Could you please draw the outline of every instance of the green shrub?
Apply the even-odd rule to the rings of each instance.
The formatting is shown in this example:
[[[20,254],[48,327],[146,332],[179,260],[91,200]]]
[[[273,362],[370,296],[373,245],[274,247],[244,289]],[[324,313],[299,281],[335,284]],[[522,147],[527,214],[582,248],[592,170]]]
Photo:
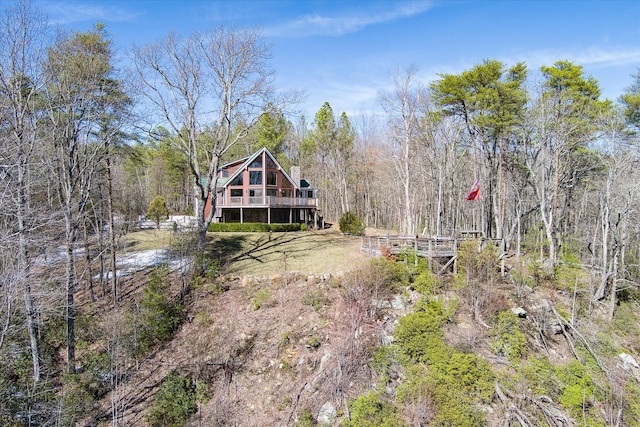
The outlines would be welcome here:
[[[588,273],[579,266],[572,266],[568,264],[558,264],[554,270],[554,283],[557,288],[558,289],[573,293],[575,289],[579,290],[588,288],[591,279]]]
[[[150,203],[146,216],[152,220],[156,223],[156,227],[159,228],[159,224],[161,220],[168,218],[169,213],[166,206],[166,202],[163,196],[156,196]]]
[[[156,344],[169,339],[181,324],[183,308],[178,302],[172,301],[170,293],[170,283],[167,267],[159,267],[152,272],[149,282],[143,291],[143,295],[141,303],[141,316],[140,339],[143,348],[149,349]]]
[[[552,363],[546,358],[541,358],[531,357],[521,367],[520,372],[524,377],[528,386],[534,395],[547,395],[554,399],[558,396],[562,388],[560,382],[557,377],[556,369]]]
[[[432,272],[426,269],[416,276],[412,284],[412,287],[423,295],[428,296],[434,295],[441,285],[439,278]]]
[[[395,291],[398,287],[410,285],[411,273],[407,264],[393,261],[383,258],[374,258],[369,263],[368,268],[374,281],[375,281],[377,286],[386,290]]]
[[[270,232],[289,232],[300,231],[304,224],[294,223],[274,223],[270,224],[264,223],[215,223],[211,222],[208,228],[209,232]]]
[[[423,300],[418,303],[415,311],[400,318],[399,322],[394,335],[401,352],[414,362],[433,363],[441,359],[447,359],[450,353],[445,344],[443,338],[444,334],[442,328],[447,319],[447,315],[444,310],[442,303],[434,300]]]
[[[497,354],[506,357],[509,361],[513,362],[522,358],[526,353],[526,336],[520,329],[520,322],[518,316],[509,310],[500,312],[493,327],[490,331],[490,335],[492,338],[490,345],[491,350]]]
[[[459,352],[447,345],[444,339],[443,326],[451,314],[451,308],[445,310],[441,302],[423,299],[418,304],[415,311],[401,318],[395,332],[396,344],[400,352],[405,358],[403,362],[406,378],[398,389],[398,399],[406,405],[410,403],[424,404],[423,400],[427,398],[434,408],[435,414],[429,425],[440,426],[486,426],[486,421],[477,404],[490,402],[493,395],[493,374],[488,363],[477,355]]]
[[[308,289],[301,298],[303,303],[312,307],[317,311],[326,306],[330,304],[330,300],[321,289]]]
[[[360,218],[354,213],[350,211],[346,211],[341,217],[339,221],[339,228],[342,233],[354,235],[359,236],[364,233],[364,225],[362,219]]]
[[[180,375],[178,371],[174,369],[167,376],[163,381],[155,396],[146,418],[148,423],[153,427],[179,427],[184,426],[188,418],[197,411],[197,400],[196,385],[192,382],[190,378]]]
[[[311,412],[308,408],[304,408],[301,413],[295,425],[297,427],[313,427],[313,426],[317,425],[317,423]]]
[[[79,423],[81,419],[89,413],[93,406],[94,399],[79,374],[65,374],[63,378],[63,388],[60,412],[60,425],[69,426],[73,426]]]
[[[255,296],[253,300],[253,309],[255,310],[259,310],[265,303],[271,299],[271,293],[269,289],[267,288],[263,288],[258,291]]]
[[[372,391],[360,396],[349,405],[350,413],[350,420],[345,421],[342,425],[349,427],[395,427],[400,425],[396,407],[383,399],[377,394]]]
[[[291,232],[300,231],[301,229],[301,224],[297,223],[273,223],[271,224],[270,225],[270,231],[273,232]]]
[[[627,381],[625,388],[625,397],[626,403],[624,409],[623,418],[627,421],[629,425],[640,425],[640,386],[637,382],[631,381]]]
[[[587,407],[591,406],[594,399],[595,385],[586,368],[579,362],[574,360],[558,369],[558,379],[563,383],[563,388],[559,398],[560,403],[575,417],[579,417]]]

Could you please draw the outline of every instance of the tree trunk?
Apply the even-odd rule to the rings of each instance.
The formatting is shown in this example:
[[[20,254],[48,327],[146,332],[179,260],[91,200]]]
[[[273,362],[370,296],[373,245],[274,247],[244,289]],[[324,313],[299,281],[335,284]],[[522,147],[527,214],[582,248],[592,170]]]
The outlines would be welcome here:
[[[66,290],[67,298],[65,310],[67,339],[67,371],[72,374],[75,370],[75,308],[74,303],[75,281],[75,276],[74,272],[75,268],[73,251],[74,247],[72,239],[67,238],[66,259],[66,267],[65,271],[66,275]],[[71,227],[70,220],[66,219],[68,230]]]
[[[40,368],[40,349],[38,337],[37,323],[37,319],[32,299],[31,284],[29,271],[27,230],[26,217],[29,211],[29,197],[27,193],[26,172],[27,164],[20,145],[18,159],[18,199],[17,216],[19,241],[18,253],[19,277],[23,284],[23,295],[25,307],[27,328],[29,337],[32,360],[33,372],[33,378],[35,382],[39,382],[41,377]]]
[[[107,184],[107,208],[109,227],[109,249],[111,260],[111,280],[113,303],[114,308],[117,307],[118,296],[117,281],[116,249],[114,225],[113,198],[111,165],[110,158],[110,154],[107,152],[105,159],[106,164]],[[98,233],[102,233],[102,229],[98,229]]]

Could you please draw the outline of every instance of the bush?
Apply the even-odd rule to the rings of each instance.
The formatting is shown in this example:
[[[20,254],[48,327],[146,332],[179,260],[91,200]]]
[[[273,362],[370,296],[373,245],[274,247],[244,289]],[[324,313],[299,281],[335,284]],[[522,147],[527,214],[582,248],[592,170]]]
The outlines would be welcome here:
[[[179,326],[181,322],[183,308],[179,303],[171,301],[170,294],[170,283],[168,275],[168,269],[165,267],[160,267],[152,271],[150,281],[144,289],[141,304],[142,311],[141,315],[142,321],[140,335],[140,343],[142,348],[147,350],[158,343],[169,339]]]
[[[410,280],[411,273],[408,264],[391,261],[384,258],[375,258],[369,262],[369,268],[376,283],[380,288],[391,291],[395,291],[399,287],[408,285]]]
[[[428,296],[435,294],[441,285],[439,278],[433,273],[427,269],[418,274],[414,280],[412,287],[423,295]]]
[[[285,232],[301,231],[302,225],[306,231],[306,225],[297,223],[274,223],[270,224],[264,223],[210,223],[208,230],[210,232]]]
[[[413,402],[420,404],[421,400],[427,398],[434,406],[434,415],[429,425],[444,426],[481,426],[486,425],[483,415],[477,408],[477,403],[489,403],[493,394],[493,375],[487,362],[474,354],[463,353],[448,346],[444,339],[443,325],[451,314],[449,310],[445,310],[441,302],[423,300],[418,303],[415,312],[401,318],[395,332],[395,336],[399,351],[405,358],[403,364],[407,378],[398,389],[398,397],[406,406]]]
[[[168,218],[168,212],[165,199],[161,196],[156,196],[150,203],[146,216],[152,220],[156,223],[156,227],[159,228],[159,224],[161,220]]]
[[[449,357],[449,352],[444,342],[444,335],[442,327],[446,321],[447,315],[444,311],[443,305],[440,302],[423,300],[419,302],[415,312],[408,314],[400,319],[394,335],[401,351],[405,355],[413,362],[428,363],[434,363],[442,359],[447,360]]]
[[[179,427],[184,426],[189,416],[193,414],[197,411],[197,398],[196,387],[190,379],[181,375],[174,368],[163,381],[157,393],[147,416],[147,421],[153,427]]]
[[[342,216],[339,221],[339,227],[341,232],[347,234],[359,236],[364,233],[364,225],[362,220],[354,213],[347,211]]]
[[[350,404],[350,415],[351,419],[342,424],[348,427],[394,427],[400,425],[398,418],[396,407],[384,400],[374,392],[370,392],[359,397]]]
[[[308,408],[304,408],[301,413],[295,425],[297,427],[313,427],[313,426],[317,425],[317,423],[311,412]]]
[[[519,360],[526,354],[526,336],[520,329],[518,316],[510,311],[503,311],[498,314],[496,322],[490,333],[493,339],[490,344],[490,348],[497,354],[507,357],[508,360],[512,362]]]

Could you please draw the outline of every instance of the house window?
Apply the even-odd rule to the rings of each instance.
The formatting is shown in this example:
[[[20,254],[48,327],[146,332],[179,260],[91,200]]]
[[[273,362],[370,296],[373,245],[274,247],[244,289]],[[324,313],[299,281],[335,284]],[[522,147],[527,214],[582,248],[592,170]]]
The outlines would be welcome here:
[[[249,185],[262,185],[262,171],[250,171],[250,180]]]
[[[276,189],[267,189],[267,196],[272,197],[277,197],[278,195],[278,190]]]
[[[282,197],[291,197],[292,195],[292,190],[290,189],[283,189],[282,192]]]
[[[224,169],[226,170],[222,170],[222,177],[228,177],[228,170]]]
[[[243,174],[241,171],[238,176],[230,183],[230,185],[235,186],[242,186],[243,184]]]
[[[262,197],[262,189],[250,189],[249,192],[249,197]]]
[[[230,196],[233,197],[242,197],[243,195],[243,190],[241,189],[230,189]]]
[[[263,157],[259,156],[251,163],[249,167],[252,168],[262,168],[262,158]]]
[[[276,186],[277,184],[277,172],[275,171],[267,171],[266,174],[266,183],[267,185]]]
[[[277,167],[277,166],[273,160],[272,161],[271,157],[267,156],[267,162],[266,160],[267,168],[272,169],[276,169]]]

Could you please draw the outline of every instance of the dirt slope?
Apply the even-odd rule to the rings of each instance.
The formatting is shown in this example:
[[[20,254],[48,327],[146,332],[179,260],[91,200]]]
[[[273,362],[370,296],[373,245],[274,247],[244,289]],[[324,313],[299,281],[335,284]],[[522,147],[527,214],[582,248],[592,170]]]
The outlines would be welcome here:
[[[193,425],[243,425],[260,426],[291,425],[305,407],[315,414],[330,397],[330,382],[325,381],[336,361],[332,342],[343,342],[334,322],[340,311],[341,290],[333,279],[356,269],[369,259],[360,250],[360,239],[344,236],[335,231],[327,230],[320,232],[292,233],[233,233],[213,235],[208,249],[222,258],[225,265],[222,281],[228,289],[221,293],[205,286],[189,296],[187,319],[173,339],[159,348],[139,364],[138,369],[131,369],[127,383],[120,386],[117,396],[113,393],[101,401],[101,420],[86,421],[90,425],[108,425],[112,402],[118,399],[122,423],[126,425],[144,425],[146,414],[163,379],[171,370],[176,368],[211,385],[209,402],[201,407]],[[141,283],[128,279],[126,294],[130,299],[139,293]],[[149,249],[148,238],[138,235],[136,239],[144,242],[144,248]],[[363,390],[353,384],[353,397]]]

